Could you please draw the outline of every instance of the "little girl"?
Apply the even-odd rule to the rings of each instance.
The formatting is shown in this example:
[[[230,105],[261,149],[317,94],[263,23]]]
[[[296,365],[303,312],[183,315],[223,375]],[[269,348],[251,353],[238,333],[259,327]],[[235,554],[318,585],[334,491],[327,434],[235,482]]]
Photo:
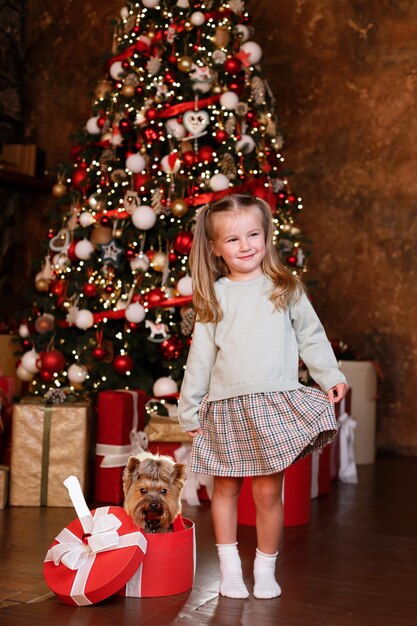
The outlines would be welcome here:
[[[282,265],[273,244],[274,224],[269,206],[261,199],[246,195],[230,195],[202,208],[198,215],[190,261],[193,283],[193,299],[197,317],[178,406],[180,424],[193,438],[190,471],[214,476],[214,489],[211,506],[213,523],[220,563],[220,594],[233,598],[245,598],[249,595],[242,576],[241,562],[237,548],[237,504],[243,477],[251,476],[256,512],[257,551],[254,566],[254,597],[269,598],[280,596],[281,590],[275,579],[275,566],[283,525],[282,483],[285,469],[298,459],[331,442],[337,431],[333,405],[346,395],[347,385],[322,326],[304,291],[300,280]],[[299,355],[323,391],[300,385],[298,378]]]

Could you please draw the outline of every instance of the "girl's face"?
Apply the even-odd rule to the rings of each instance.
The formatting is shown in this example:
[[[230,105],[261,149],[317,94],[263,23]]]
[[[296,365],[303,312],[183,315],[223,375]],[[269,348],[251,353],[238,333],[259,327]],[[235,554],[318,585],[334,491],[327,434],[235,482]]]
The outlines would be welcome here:
[[[212,243],[213,253],[217,256],[222,257],[230,272],[228,278],[235,281],[249,280],[258,276],[263,273],[261,264],[264,258],[266,250],[265,243],[265,237],[260,210],[255,206],[247,209],[235,211],[216,213],[212,216],[215,237]]]

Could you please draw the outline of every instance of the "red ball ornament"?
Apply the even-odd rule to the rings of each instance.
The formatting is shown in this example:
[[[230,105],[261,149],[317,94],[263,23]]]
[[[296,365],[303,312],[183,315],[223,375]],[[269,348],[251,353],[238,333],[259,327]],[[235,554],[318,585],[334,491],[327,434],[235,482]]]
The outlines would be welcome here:
[[[178,359],[181,355],[183,347],[182,341],[177,337],[171,337],[161,342],[161,351],[164,358],[168,360],[173,360]]]
[[[246,119],[248,122],[252,122],[256,117],[256,116],[254,111],[248,111],[248,113],[246,115]]]
[[[224,68],[225,72],[226,72],[233,75],[237,74],[240,71],[241,67],[241,62],[238,58],[234,57],[227,58],[224,64]]]
[[[169,262],[172,263],[176,262],[178,258],[177,254],[174,252],[170,252],[168,256]]]
[[[222,143],[226,141],[228,139],[228,135],[225,131],[220,129],[221,130],[217,130],[215,134],[215,138],[218,143]]]
[[[136,94],[139,95],[139,96],[143,94],[143,87],[140,85],[139,84],[136,88]]]
[[[74,239],[71,243],[68,249],[67,254],[69,259],[74,262],[75,261],[79,261],[79,259],[75,253],[75,247],[78,242],[78,240]]]
[[[120,132],[123,134],[129,133],[132,127],[130,120],[126,119],[122,119],[119,125]]]
[[[53,372],[50,372],[45,370],[41,370],[40,373],[40,377],[43,382],[51,382],[53,379]]]
[[[199,149],[198,154],[198,158],[205,163],[205,164],[210,163],[214,160],[215,152],[214,148],[210,146],[203,146]]]
[[[40,357],[41,367],[40,369],[47,372],[54,373],[62,370],[65,366],[66,361],[65,357],[63,353],[57,350],[51,350],[46,352],[41,353]]]
[[[135,250],[129,248],[125,251],[125,255],[128,260],[129,260],[133,259],[136,255],[136,254]]]
[[[62,280],[53,280],[50,286],[50,292],[55,296],[61,296],[65,293],[66,289],[66,282]]]
[[[103,360],[106,355],[106,350],[101,346],[97,346],[92,350],[92,354],[93,358],[99,361]]]
[[[74,188],[84,193],[87,191],[90,185],[90,181],[88,179],[88,175],[86,169],[87,167],[85,163],[81,163],[74,171],[72,177],[72,183]]]
[[[182,155],[182,160],[185,166],[187,167],[191,167],[198,162],[198,158],[197,154],[193,151],[191,150],[187,150],[189,151],[185,151]]]
[[[144,295],[145,305],[152,306],[156,306],[161,303],[166,299],[166,296],[165,292],[161,289],[159,288],[154,288]]]
[[[99,128],[103,128],[106,121],[106,118],[104,116],[100,116],[97,121],[97,124]]]
[[[175,238],[173,242],[173,246],[174,250],[180,254],[184,255],[188,255],[191,249],[192,244],[193,240],[193,235],[191,231],[183,231],[178,233]]]
[[[155,251],[154,249],[150,249],[146,251],[145,250],[145,254],[148,258],[151,263],[153,258]]]
[[[175,83],[175,78],[173,74],[169,71],[167,71],[165,75],[164,79],[167,83],[172,84],[174,81]]]
[[[152,142],[157,140],[159,136],[158,132],[153,128],[152,128],[148,127],[150,128],[145,129],[144,134],[148,142]]]
[[[291,204],[295,204],[293,203],[297,202],[297,196],[293,194],[289,194],[288,196],[288,200]]]
[[[120,355],[116,356],[113,362],[113,367],[116,373],[123,375],[132,370],[134,365],[133,360],[129,355],[125,354],[126,355]]]
[[[292,266],[296,265],[297,259],[298,258],[294,255],[291,255],[287,257],[287,261],[288,265]]]
[[[157,113],[155,109],[153,108],[149,108],[146,112],[146,118],[150,121],[155,120],[157,115]]]
[[[279,191],[277,195],[278,200],[281,202],[285,201],[287,195],[285,191]]]
[[[171,65],[177,65],[177,60],[178,62],[177,56],[174,54],[173,54],[168,57],[168,61],[170,64]]]
[[[100,223],[102,226],[109,227],[111,226],[111,220],[109,217],[105,216],[104,215],[100,221]]]
[[[148,174],[139,173],[134,175],[133,180],[133,186],[135,191],[139,191],[152,177]]]
[[[126,59],[125,58],[122,62],[122,65],[123,69],[128,70],[130,67],[130,62]]]
[[[104,287],[104,289],[105,293],[110,294],[112,294],[115,290],[115,288],[113,284],[109,284]]]
[[[95,283],[88,283],[84,285],[83,290],[83,294],[88,297],[95,297],[97,294],[97,287]]]

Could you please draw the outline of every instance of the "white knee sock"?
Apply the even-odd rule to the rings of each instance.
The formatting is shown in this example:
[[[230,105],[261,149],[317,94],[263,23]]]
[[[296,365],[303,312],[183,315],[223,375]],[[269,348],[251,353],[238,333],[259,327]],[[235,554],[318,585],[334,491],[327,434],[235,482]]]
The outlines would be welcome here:
[[[249,593],[244,583],[243,579],[241,563],[237,547],[237,543],[231,544],[216,544],[218,551],[220,562],[220,569],[221,577],[219,590],[221,595],[231,598],[247,598]]]
[[[278,551],[274,554],[266,554],[257,549],[256,550],[256,556],[254,564],[254,578],[255,582],[254,587],[254,597],[261,599],[268,599],[280,596],[281,594],[281,589],[275,578],[275,568]]]

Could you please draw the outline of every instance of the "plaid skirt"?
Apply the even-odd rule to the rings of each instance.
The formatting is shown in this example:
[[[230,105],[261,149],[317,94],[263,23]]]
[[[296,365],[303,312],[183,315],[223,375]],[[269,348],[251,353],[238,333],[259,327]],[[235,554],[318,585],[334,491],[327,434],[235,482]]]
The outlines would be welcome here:
[[[328,444],[334,439],[337,433],[334,405],[328,401],[325,393],[318,389],[310,387],[302,387],[290,391],[257,393],[234,397],[212,402],[207,402],[207,396],[203,399],[199,412],[199,418],[203,433],[193,438],[190,468],[191,472],[220,476],[236,477],[266,475],[280,472],[299,459]]]

